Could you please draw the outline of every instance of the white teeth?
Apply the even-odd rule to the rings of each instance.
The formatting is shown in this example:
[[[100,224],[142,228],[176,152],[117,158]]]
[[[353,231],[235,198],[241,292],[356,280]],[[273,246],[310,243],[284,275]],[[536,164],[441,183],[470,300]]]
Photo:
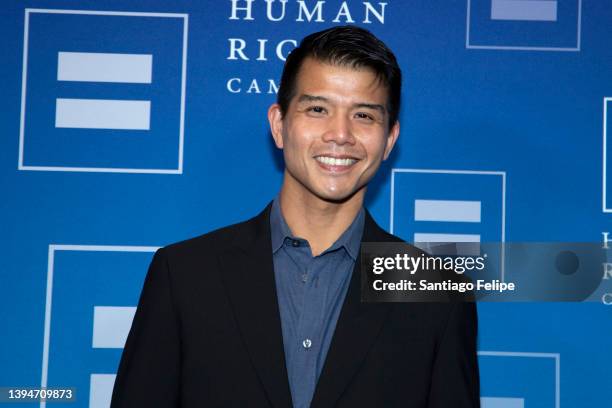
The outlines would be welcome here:
[[[349,158],[343,158],[345,159],[323,156],[319,156],[315,159],[322,163],[329,165],[338,166],[347,166],[351,165],[357,161],[357,160]]]

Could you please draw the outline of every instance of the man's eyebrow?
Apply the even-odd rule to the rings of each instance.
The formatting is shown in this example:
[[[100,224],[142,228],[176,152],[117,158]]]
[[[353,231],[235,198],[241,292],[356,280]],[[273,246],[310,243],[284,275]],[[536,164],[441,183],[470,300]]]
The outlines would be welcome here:
[[[316,101],[325,102],[329,102],[329,99],[322,96],[318,96],[305,94],[301,94],[297,101],[298,103],[305,102],[312,102]]]
[[[315,101],[324,102],[329,102],[330,100],[323,96],[311,95],[307,94],[303,94],[299,96],[297,103],[306,102],[317,102]],[[357,108],[363,108],[377,110],[384,114],[386,111],[386,107],[381,104],[370,103],[364,102],[356,103],[353,106]]]
[[[382,104],[362,103],[358,103],[354,105],[354,106],[358,108],[364,108],[369,109],[376,110],[380,111],[381,114],[385,114],[387,110],[386,109]]]

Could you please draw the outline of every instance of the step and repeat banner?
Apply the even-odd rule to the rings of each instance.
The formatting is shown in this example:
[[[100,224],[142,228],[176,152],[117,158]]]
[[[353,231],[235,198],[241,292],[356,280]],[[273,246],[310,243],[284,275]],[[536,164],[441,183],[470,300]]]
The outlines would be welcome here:
[[[119,360],[149,263],[156,248],[255,216],[277,193],[282,179],[282,154],[273,146],[265,113],[275,98],[284,59],[304,35],[341,23],[364,26],[385,41],[396,54],[405,76],[400,138],[396,149],[370,186],[366,203],[381,226],[409,241],[460,240],[490,242],[590,242],[605,246],[612,237],[612,166],[607,163],[607,133],[612,130],[612,10],[607,0],[415,0],[355,1],[317,0],[66,1],[8,1],[1,5],[0,188],[0,255],[0,387],[74,387],[77,407],[107,407]],[[579,303],[479,303],[479,351],[484,408],[601,407],[612,406],[612,266],[604,266],[596,300]]]

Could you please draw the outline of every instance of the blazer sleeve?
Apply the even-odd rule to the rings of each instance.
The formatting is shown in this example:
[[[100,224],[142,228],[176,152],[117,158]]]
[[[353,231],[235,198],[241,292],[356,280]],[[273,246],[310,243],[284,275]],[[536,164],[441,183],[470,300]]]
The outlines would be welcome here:
[[[132,325],[122,355],[112,395],[111,408],[136,407],[178,407],[180,402],[179,392],[180,386],[180,346],[179,323],[174,303],[168,263],[162,248],[156,252],[149,267]]]
[[[479,373],[477,357],[477,311],[475,302],[460,302],[458,303],[449,303],[451,308],[446,326],[440,342],[434,364],[428,407],[433,408],[480,408],[480,400]]]

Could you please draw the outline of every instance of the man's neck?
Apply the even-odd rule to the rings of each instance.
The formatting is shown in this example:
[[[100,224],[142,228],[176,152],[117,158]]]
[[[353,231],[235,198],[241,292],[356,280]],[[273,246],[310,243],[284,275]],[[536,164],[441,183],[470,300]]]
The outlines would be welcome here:
[[[319,255],[333,244],[352,223],[363,204],[364,191],[359,191],[349,199],[340,203],[326,201],[309,193],[301,194],[284,185],[280,193],[280,207],[284,218],[294,236],[306,239],[310,245],[313,256]]]

